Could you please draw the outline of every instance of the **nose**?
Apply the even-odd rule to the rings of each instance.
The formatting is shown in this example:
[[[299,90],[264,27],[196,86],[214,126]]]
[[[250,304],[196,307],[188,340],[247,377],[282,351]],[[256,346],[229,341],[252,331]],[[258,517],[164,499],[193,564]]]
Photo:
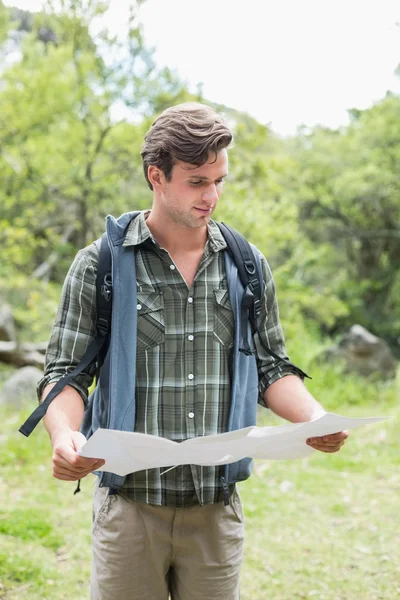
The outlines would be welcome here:
[[[212,203],[217,201],[219,197],[217,186],[213,183],[212,182],[203,193],[202,196],[202,200],[206,201],[204,202]]]

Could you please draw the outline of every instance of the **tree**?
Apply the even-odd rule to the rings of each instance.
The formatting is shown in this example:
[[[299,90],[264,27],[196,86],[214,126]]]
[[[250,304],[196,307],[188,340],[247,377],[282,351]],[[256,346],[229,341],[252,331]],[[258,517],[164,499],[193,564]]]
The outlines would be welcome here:
[[[119,39],[103,29],[95,35],[91,33],[94,25],[106,11],[108,3],[97,0],[66,0],[61,3],[62,11],[58,12],[54,2],[47,2],[46,10],[23,20],[25,32],[21,47],[21,60],[4,71],[1,78],[0,101],[0,138],[1,144],[0,175],[6,183],[0,199],[5,208],[2,224],[6,252],[13,264],[35,276],[50,277],[63,254],[84,246],[95,238],[104,227],[104,217],[109,211],[120,212],[130,205],[138,209],[146,203],[149,194],[141,172],[140,150],[145,124],[160,103],[190,96],[184,86],[170,70],[157,70],[151,52],[144,45],[141,29],[132,7],[125,39]],[[24,248],[20,248],[20,239],[24,239]]]
[[[299,215],[305,235],[318,247],[328,243],[331,249],[327,276],[334,280],[339,295],[349,307],[349,319],[361,323],[378,334],[384,335],[394,343],[400,332],[400,307],[398,301],[400,278],[400,184],[398,176],[400,165],[400,97],[389,94],[381,101],[368,110],[352,112],[352,123],[346,128],[337,132],[318,128],[311,133],[299,136],[297,152],[298,167],[296,175],[298,184],[300,208]]]

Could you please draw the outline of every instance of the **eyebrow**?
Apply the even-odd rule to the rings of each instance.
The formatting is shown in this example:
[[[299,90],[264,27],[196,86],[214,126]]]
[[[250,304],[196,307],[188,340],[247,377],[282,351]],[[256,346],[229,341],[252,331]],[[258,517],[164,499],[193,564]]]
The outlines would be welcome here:
[[[193,178],[194,178],[206,181],[210,179],[209,177],[198,175],[194,175],[194,174],[190,176]],[[217,179],[222,179],[226,177],[227,177],[228,174],[226,173],[216,178]]]

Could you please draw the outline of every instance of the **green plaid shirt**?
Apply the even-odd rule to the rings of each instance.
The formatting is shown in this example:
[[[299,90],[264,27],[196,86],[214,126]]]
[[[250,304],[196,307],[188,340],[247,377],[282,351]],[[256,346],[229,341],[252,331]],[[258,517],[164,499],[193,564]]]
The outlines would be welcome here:
[[[146,224],[146,210],[130,223],[124,245],[136,245],[138,317],[136,379],[136,414],[135,431],[164,437],[179,442],[193,437],[217,434],[227,431],[230,404],[230,366],[233,347],[234,317],[229,298],[223,250],[226,243],[217,225],[212,220],[208,226],[208,240],[191,288],[189,289],[168,252],[158,245]],[[47,351],[44,376],[37,385],[39,398],[44,386],[59,379],[76,366],[96,332],[96,278],[98,255],[97,247],[93,244],[78,253],[67,275]],[[186,465],[167,470],[153,469],[128,475],[122,493],[131,499],[157,505],[182,506],[197,503],[203,504],[223,501],[220,479],[223,467],[209,467]],[[261,254],[264,279],[266,283],[258,334],[279,356],[286,357],[283,333],[280,325],[274,285],[267,261]],[[256,339],[259,370],[259,403],[264,404],[263,395],[266,388],[277,379],[296,372],[271,358]],[[78,376],[73,385],[85,402],[94,375],[93,370]]]

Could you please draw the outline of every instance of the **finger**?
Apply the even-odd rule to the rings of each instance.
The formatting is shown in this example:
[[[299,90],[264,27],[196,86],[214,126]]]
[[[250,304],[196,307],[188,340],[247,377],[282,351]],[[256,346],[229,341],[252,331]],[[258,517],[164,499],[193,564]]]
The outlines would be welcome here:
[[[63,457],[61,456],[55,455],[53,458],[53,466],[57,468],[65,469],[77,474],[81,473],[89,469],[87,466],[79,465],[74,464],[68,461]]]
[[[313,448],[320,451],[327,452],[335,452],[339,450],[343,446],[344,442],[340,443],[332,444],[311,443],[307,445],[309,445]]]
[[[331,442],[325,441],[318,439],[314,439],[316,440],[311,440],[306,442],[308,445],[322,447],[337,447],[342,446],[345,442],[345,440]]]
[[[63,469],[59,469],[57,470],[53,470],[53,477],[62,480],[76,481],[80,479],[82,479],[87,475],[86,473],[82,473],[78,475],[67,470]]]
[[[341,431],[343,432],[338,432],[336,433],[323,436],[319,439],[323,439],[325,441],[336,441],[345,440],[349,436],[349,432],[347,431]]]
[[[101,459],[94,460],[90,459],[89,463],[83,464],[75,458],[72,463],[68,461],[62,456],[55,454],[52,461],[53,467],[53,471],[61,469],[65,470],[75,475],[79,475],[90,472],[99,468],[105,464],[105,461]]]
[[[77,481],[82,478],[79,477],[73,476],[72,477],[65,475],[55,475],[53,476],[59,480],[66,481]]]
[[[88,458],[79,456],[76,452],[68,447],[62,446],[64,447],[55,447],[54,450],[53,456],[56,461],[70,465],[74,468],[79,469],[90,469],[94,465],[101,459],[97,458]]]
[[[333,439],[326,437],[314,437],[312,438],[308,438],[306,441],[307,444],[318,445],[331,446],[335,446],[339,444],[343,444],[345,443],[345,439]]]
[[[99,460],[95,465],[89,468],[85,469],[76,469],[72,467],[68,463],[62,464],[58,464],[60,463],[53,462],[53,475],[55,476],[56,473],[68,474],[72,477],[85,477],[90,473],[99,469],[104,465],[105,460]]]
[[[104,461],[99,461],[99,463],[95,465],[95,469],[88,469],[78,472],[73,470],[67,466],[63,466],[55,465],[53,467],[53,476],[57,478],[63,479],[66,477],[70,479],[77,480],[77,479],[86,477],[87,475],[91,473],[98,468],[100,468],[104,463]]]
[[[56,454],[53,458],[53,464],[60,467],[68,469],[76,473],[94,470],[92,469],[104,464],[105,461],[101,459],[98,459],[94,461],[90,460],[90,462],[85,464],[74,460],[72,463],[68,461],[63,457]]]
[[[324,440],[324,438],[312,438],[308,440],[306,440],[306,443],[314,445],[327,446],[334,446],[343,445],[345,442],[345,440]]]
[[[68,469],[58,469],[54,471],[53,472],[53,476],[58,479],[67,480],[73,480],[75,481],[79,479],[82,479],[91,473],[90,471],[77,474],[67,470]]]
[[[74,475],[70,475],[66,473],[57,473],[55,474],[53,473],[54,478],[64,481],[77,481],[84,478],[85,476],[89,474],[78,476]]]

